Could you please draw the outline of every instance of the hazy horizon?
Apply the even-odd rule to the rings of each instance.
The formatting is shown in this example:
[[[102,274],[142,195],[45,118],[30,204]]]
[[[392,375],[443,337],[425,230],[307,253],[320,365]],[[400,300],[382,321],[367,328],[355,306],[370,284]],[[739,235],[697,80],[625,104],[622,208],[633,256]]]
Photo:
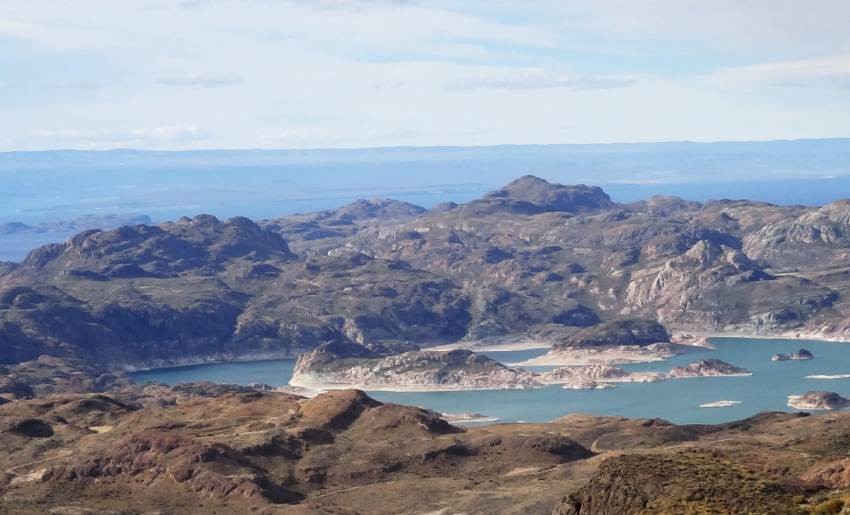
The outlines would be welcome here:
[[[771,138],[699,140],[695,139],[636,141],[587,142],[583,143],[566,142],[544,143],[512,143],[508,142],[487,144],[400,145],[355,146],[337,147],[301,147],[297,148],[279,147],[266,148],[262,147],[224,147],[189,149],[149,148],[134,147],[88,148],[56,147],[33,150],[0,150],[0,155],[18,153],[29,154],[59,152],[100,153],[120,152],[161,153],[243,152],[285,152],[294,153],[303,152],[326,151],[400,150],[409,149],[475,149],[509,147],[548,147],[559,146],[576,147],[687,144],[694,145],[764,143],[787,143],[813,141],[850,141],[850,135],[828,137],[817,137]]]
[[[336,208],[360,198],[392,198],[428,208],[445,201],[464,202],[477,198],[523,175],[532,174],[557,183],[600,185],[615,201],[628,203],[658,195],[674,195],[690,200],[746,199],[781,204],[821,205],[846,197],[850,187],[850,139],[806,139],[790,141],[699,143],[687,142],[563,145],[521,145],[292,150],[286,149],[157,151],[145,150],[64,150],[0,153],[0,177],[7,185],[0,197],[0,222],[52,226],[53,231],[30,233],[14,232],[0,237],[0,260],[18,260],[36,245],[64,239],[75,231],[62,225],[79,218],[115,215],[121,217],[144,215],[157,222],[205,213],[220,217],[243,216],[258,219]]]

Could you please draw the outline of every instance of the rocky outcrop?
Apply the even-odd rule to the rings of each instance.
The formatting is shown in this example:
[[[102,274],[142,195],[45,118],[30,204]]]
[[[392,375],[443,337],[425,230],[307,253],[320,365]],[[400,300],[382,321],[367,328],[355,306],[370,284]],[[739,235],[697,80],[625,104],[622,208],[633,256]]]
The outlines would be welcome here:
[[[294,370],[290,385],[318,389],[332,389],[355,388],[380,390],[413,391],[489,389],[520,389],[541,386],[530,373],[507,367],[485,356],[466,350],[454,350],[446,352],[428,351],[413,351],[385,357],[379,357],[359,345],[336,343],[322,346],[300,357]]]
[[[801,269],[824,268],[850,265],[850,200],[841,200],[805,213],[793,219],[784,219],[764,226],[744,240],[744,248],[748,255],[757,260],[788,269]]]
[[[602,322],[597,313],[588,307],[580,304],[577,306],[564,310],[553,317],[552,322],[561,325],[577,327],[588,327]]]
[[[774,354],[771,359],[773,361],[784,361],[793,360],[797,361],[802,360],[810,360],[814,358],[814,356],[811,352],[806,349],[801,348],[797,351],[789,354],[781,353]]]
[[[620,319],[601,323],[583,330],[570,337],[564,342],[554,346],[552,350],[613,346],[645,346],[655,343],[670,341],[669,333],[663,326],[654,320],[644,319]]]
[[[718,359],[705,359],[683,366],[674,368],[668,373],[666,377],[671,379],[701,377],[732,376],[743,376],[750,375],[753,373],[743,368],[734,366]]]
[[[809,391],[802,395],[792,395],[788,397],[788,406],[796,409],[807,410],[836,410],[850,407],[850,399],[844,397],[834,392],[818,391]]]
[[[663,379],[663,374],[651,372],[629,372],[619,367],[608,365],[585,365],[587,366],[561,367],[538,375],[537,380],[546,384],[561,384],[573,386],[587,386],[594,387],[600,383],[637,382],[655,382]]]
[[[550,183],[542,179],[528,175],[515,180],[502,189],[489,193],[484,200],[499,199],[508,199],[519,202],[530,204],[529,212],[536,208],[539,212],[554,211],[576,213],[583,213],[615,208],[617,206],[601,188],[583,185],[568,186]]]
[[[772,278],[737,249],[706,240],[700,240],[684,253],[656,267],[644,269],[633,274],[625,293],[626,313],[638,311],[647,306],[656,308],[662,321],[681,320],[686,316],[692,319],[687,322],[704,324],[710,326],[726,321],[724,317],[732,316],[714,306],[703,310],[699,309],[701,300],[709,292],[716,289],[724,290],[749,288],[747,284]]]
[[[183,218],[174,223],[166,223],[158,226],[138,225],[103,231],[96,229],[82,232],[60,245],[48,246],[33,252],[24,260],[24,268],[38,270],[42,276],[50,274],[60,277],[74,276],[91,279],[105,279],[113,277],[153,277],[170,276],[193,269],[208,267],[212,270],[222,266],[227,260],[249,256],[253,259],[273,259],[287,261],[294,258],[285,241],[276,233],[262,229],[252,221],[240,216],[223,222],[210,215],[200,215],[191,219]]]

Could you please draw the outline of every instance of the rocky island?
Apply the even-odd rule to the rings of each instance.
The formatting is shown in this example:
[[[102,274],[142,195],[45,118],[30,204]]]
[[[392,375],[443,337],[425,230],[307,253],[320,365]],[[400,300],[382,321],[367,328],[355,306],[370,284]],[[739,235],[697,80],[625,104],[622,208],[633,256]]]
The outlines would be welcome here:
[[[586,365],[583,366],[560,367],[548,372],[535,375],[538,381],[545,384],[560,384],[573,389],[590,389],[608,386],[612,383],[633,382],[656,382],[663,379],[665,375],[654,372],[629,372],[619,367],[608,365]]]
[[[671,379],[702,377],[737,376],[747,376],[752,375],[752,372],[732,365],[718,359],[706,359],[683,366],[673,368],[665,377]]]
[[[657,382],[669,379],[696,377],[751,376],[751,371],[739,368],[717,359],[708,359],[674,368],[666,374],[657,372],[629,372],[619,367],[608,365],[587,365],[564,367],[557,368],[549,372],[536,374],[536,379],[540,382],[547,384],[562,384],[565,388],[576,389],[590,389],[602,387],[611,387],[612,383],[633,382]]]
[[[659,361],[678,354],[681,346],[670,342],[668,330],[656,321],[649,319],[618,319],[606,322],[602,322],[581,330],[565,338],[563,342],[554,344],[549,352],[542,356],[525,361],[522,365],[610,365],[636,362]]]
[[[301,356],[296,363],[290,385],[319,390],[358,388],[374,390],[414,391],[469,390],[494,389],[523,389],[543,386],[531,373],[505,366],[485,356],[461,349],[444,352],[430,351],[411,351],[393,355],[383,356],[356,344],[336,342],[323,345]]]
[[[788,397],[788,406],[796,409],[805,410],[836,410],[850,407],[850,399],[844,397],[834,392],[820,391],[809,391],[802,395],[792,395]]]
[[[784,361],[793,360],[797,361],[802,360],[810,360],[814,358],[813,354],[806,349],[801,348],[796,352],[788,354],[780,353],[774,354],[771,359],[773,361]]]

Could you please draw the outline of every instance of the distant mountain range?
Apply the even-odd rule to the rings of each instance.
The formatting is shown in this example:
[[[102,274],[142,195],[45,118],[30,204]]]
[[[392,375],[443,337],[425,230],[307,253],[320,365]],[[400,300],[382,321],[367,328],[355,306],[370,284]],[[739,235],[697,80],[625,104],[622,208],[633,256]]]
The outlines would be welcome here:
[[[16,222],[0,223],[0,235],[16,234],[23,233],[29,234],[34,233],[48,233],[55,232],[59,233],[76,232],[95,228],[102,229],[118,227],[127,225],[152,224],[150,217],[143,215],[122,215],[110,214],[108,215],[91,215],[83,216],[72,219],[53,222],[44,222],[32,225]]]
[[[562,182],[623,183],[678,183],[700,181],[774,180],[816,178],[850,174],[850,138],[738,142],[680,142],[538,145],[508,145],[473,147],[400,147],[345,149],[152,151],[131,149],[102,151],[62,150],[0,153],[0,173],[30,170],[35,171],[166,169],[172,170],[199,168],[207,169],[302,166],[343,165],[371,167],[379,171],[384,165],[413,164],[434,168],[443,164],[442,182],[454,182],[457,173],[471,174],[464,179],[474,182],[504,181],[527,167],[529,172]],[[395,169],[400,179],[413,179],[413,169]],[[464,165],[462,169],[450,169],[455,165]]]
[[[445,201],[470,201],[526,172],[563,184],[594,184],[604,187],[616,202],[633,202],[659,193],[701,201],[726,198],[758,200],[781,204],[821,205],[837,199],[841,191],[850,191],[850,139],[814,140],[700,143],[686,142],[579,145],[511,145],[484,147],[411,147],[335,150],[212,150],[173,152],[135,150],[12,152],[0,153],[0,222],[18,221],[29,224],[66,219],[99,212],[118,213],[146,213],[156,221],[203,213],[224,217],[270,218],[290,213],[335,208],[359,198],[379,196],[398,199],[429,207]]]

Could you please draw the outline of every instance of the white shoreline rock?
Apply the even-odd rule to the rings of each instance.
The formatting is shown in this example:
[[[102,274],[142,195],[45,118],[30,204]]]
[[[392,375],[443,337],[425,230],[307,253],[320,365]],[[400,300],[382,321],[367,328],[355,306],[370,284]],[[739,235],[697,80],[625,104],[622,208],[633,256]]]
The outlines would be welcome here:
[[[843,379],[850,378],[850,374],[838,374],[832,375],[817,374],[813,375],[809,375],[804,377],[807,379],[826,380]]]
[[[721,408],[732,407],[736,405],[742,404],[742,401],[730,400],[720,400],[716,401],[705,403],[699,405],[700,408]]]
[[[458,414],[442,413],[441,418],[454,425],[463,425],[484,424],[493,423],[499,421],[499,417],[493,417],[477,413],[462,413]]]

